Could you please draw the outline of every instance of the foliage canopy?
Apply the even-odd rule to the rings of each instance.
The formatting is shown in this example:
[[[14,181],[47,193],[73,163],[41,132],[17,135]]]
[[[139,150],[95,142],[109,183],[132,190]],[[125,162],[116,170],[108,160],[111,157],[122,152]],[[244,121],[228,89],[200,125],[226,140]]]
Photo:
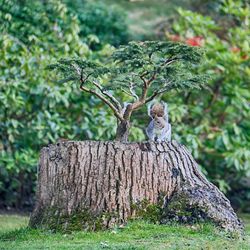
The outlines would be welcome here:
[[[133,111],[141,107],[155,98],[173,89],[184,90],[191,88],[200,88],[206,80],[206,77],[192,73],[193,68],[202,61],[202,50],[182,44],[170,42],[148,41],[144,42],[131,42],[127,45],[121,46],[107,59],[108,67],[103,65],[86,60],[76,59],[62,59],[48,67],[51,70],[55,70],[64,77],[59,82],[77,81],[80,85],[80,90],[93,94],[110,107],[120,122],[128,122]],[[125,106],[119,94],[123,92],[127,99],[125,101],[130,101],[129,105]],[[127,141],[127,137],[121,140]]]

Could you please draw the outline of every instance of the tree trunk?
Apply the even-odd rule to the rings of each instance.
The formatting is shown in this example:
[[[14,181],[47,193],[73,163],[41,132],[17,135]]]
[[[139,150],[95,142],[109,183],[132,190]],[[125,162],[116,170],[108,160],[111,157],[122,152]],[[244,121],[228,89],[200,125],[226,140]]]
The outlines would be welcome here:
[[[194,159],[184,146],[176,142],[166,143],[156,143],[152,142],[132,143],[85,141],[81,142],[66,141],[42,148],[40,157],[38,177],[37,199],[36,206],[30,220],[30,226],[35,227],[43,227],[57,230],[61,229],[65,230],[94,229],[111,227],[116,224],[124,224],[129,218],[145,214],[148,204],[152,208],[159,208],[159,218],[162,223],[172,220],[186,222],[192,222],[198,220],[209,220],[227,230],[241,232],[242,225],[226,197],[213,184],[209,183],[201,173]]]
[[[116,134],[116,141],[118,141],[126,143],[128,140],[129,131],[130,127],[130,122],[125,120],[126,121],[118,121],[117,129]]]

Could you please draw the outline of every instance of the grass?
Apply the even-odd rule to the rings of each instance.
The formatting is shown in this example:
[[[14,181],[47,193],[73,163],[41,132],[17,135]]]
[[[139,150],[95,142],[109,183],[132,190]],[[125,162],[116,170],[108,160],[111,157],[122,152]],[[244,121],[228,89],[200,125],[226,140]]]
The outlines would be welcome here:
[[[192,250],[199,249],[230,249],[234,250],[241,249],[250,249],[250,214],[243,216],[246,226],[246,234],[245,239],[231,238],[224,232],[209,224],[191,226],[177,225],[158,225],[152,224],[142,221],[137,221],[131,222],[123,228],[117,228],[108,231],[92,232],[75,232],[68,234],[53,233],[49,231],[35,230],[27,227],[28,218],[22,216],[0,215],[0,249],[16,249],[20,250],[35,249],[84,249],[133,249],[188,249]]]
[[[156,35],[159,24],[175,13],[175,8],[180,6],[184,7],[188,6],[189,1],[179,0],[138,0],[134,1],[122,0],[105,0],[104,2],[110,5],[117,5],[123,9],[127,13],[130,32],[137,38],[141,39],[145,38],[149,38]]]
[[[27,216],[13,215],[4,215],[0,214],[0,234],[5,233],[9,231],[13,230],[26,226],[28,223],[28,218]]]

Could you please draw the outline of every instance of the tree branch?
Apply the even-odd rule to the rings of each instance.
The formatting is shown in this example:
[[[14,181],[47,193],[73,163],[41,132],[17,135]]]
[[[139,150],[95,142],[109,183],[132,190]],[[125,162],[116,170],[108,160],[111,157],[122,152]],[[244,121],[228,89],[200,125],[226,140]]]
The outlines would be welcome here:
[[[152,100],[158,95],[167,91],[169,89],[167,88],[161,91],[159,90],[154,92],[154,94],[148,98],[145,97],[147,97],[147,93],[149,88],[151,84],[155,79],[158,72],[156,71],[155,71],[149,80],[145,81],[144,76],[150,73],[147,70],[145,73],[140,76],[140,77],[143,81],[144,82],[144,86],[141,97],[138,103],[135,103],[134,106],[135,109],[142,106],[144,104]],[[176,61],[180,59],[176,57],[171,57],[167,59],[166,59],[164,63],[160,66],[162,67],[165,66],[163,67],[167,66]]]
[[[128,95],[129,96],[130,96],[136,99],[137,101],[139,97],[134,93],[131,92],[131,89],[129,92],[123,88],[121,88],[121,91]]]
[[[129,89],[130,92],[133,97],[137,100],[139,99],[139,98],[135,92],[134,89],[134,83],[132,82],[128,83],[130,84]]]
[[[117,99],[102,88],[97,82],[93,81],[92,83],[101,91],[101,93],[110,99],[119,111],[123,110],[122,109],[122,106],[121,105]]]
[[[145,103],[147,103],[153,100],[159,93],[158,91],[154,91],[154,92],[151,96],[146,99]]]
[[[149,80],[147,80],[146,85],[146,87],[145,85],[142,91],[142,94],[138,102],[138,104],[140,108],[141,105],[139,103],[140,102],[141,102],[143,106],[144,103],[148,92],[148,90],[151,84],[155,79],[157,73],[155,71]]]
[[[147,71],[146,71],[141,75],[139,76],[143,82],[144,84],[144,88],[147,86],[147,82],[145,78],[144,77],[150,73]]]
[[[125,120],[124,119],[122,115],[121,115],[119,111],[120,111],[117,107],[106,98],[104,96],[97,92],[93,90],[87,88],[83,86],[84,84],[87,80],[91,74],[92,73],[88,74],[84,79],[83,76],[83,70],[81,70],[81,74],[80,81],[81,82],[80,87],[81,90],[92,94],[99,98],[100,99],[107,105],[110,107],[116,117],[121,121]],[[99,84],[95,85],[97,83],[93,83],[96,87],[99,86],[98,88],[100,87]]]
[[[161,66],[167,66],[174,62],[178,60],[179,60],[181,59],[176,57],[174,58],[171,57],[166,60],[165,61]]]
[[[107,99],[97,92],[93,90],[89,89],[85,87],[81,84],[80,89],[83,91],[90,93],[94,95],[100,99],[107,105],[110,107],[116,117],[121,121],[123,121],[124,120],[122,116],[115,106]]]
[[[149,87],[150,87],[151,83],[155,80],[157,73],[157,71],[154,72],[150,79],[147,80],[143,77],[149,74],[148,70],[147,72],[146,70],[140,77],[142,80],[144,84],[143,91],[142,89],[142,94],[138,102],[134,103],[133,105],[133,109],[135,109],[142,106],[142,105],[146,103],[147,99],[146,99]],[[164,67],[167,66],[176,61],[180,59],[181,58],[173,57],[175,58],[171,57],[167,59],[166,59],[164,63],[160,66]],[[151,100],[155,98],[155,97],[161,93],[163,93],[169,89],[167,89],[163,91],[157,91],[157,93],[155,93],[150,97],[148,98]]]
[[[87,75],[83,80],[82,71],[81,74],[81,84],[80,89],[84,91],[92,94],[96,96],[100,99],[111,108],[117,118],[122,121],[125,119],[129,119],[129,118],[134,110],[137,109],[152,100],[157,96],[167,91],[172,87],[168,86],[162,89],[155,91],[154,92],[151,96],[147,98],[148,91],[150,87],[150,86],[155,79],[158,72],[154,71],[152,75],[148,80],[143,77],[147,76],[150,72],[146,71],[140,75],[139,76],[143,82],[144,85],[142,91],[140,98],[134,93],[132,85],[130,81],[130,85],[129,89],[130,93],[122,89],[122,91],[131,96],[132,96],[137,99],[135,102],[130,105],[127,106],[124,112],[125,115],[126,113],[126,118],[124,118],[125,116],[120,113],[122,109],[121,105],[116,98],[104,90],[103,89],[97,82],[93,81],[94,86],[97,87],[101,94],[93,90],[87,88],[82,85],[87,81],[87,80],[91,74]],[[178,58],[169,58],[160,66],[166,66],[180,59]],[[75,68],[77,72],[78,73],[79,73],[79,69]],[[103,96],[107,97],[111,100],[109,100]],[[72,66],[75,67],[75,65]]]
[[[145,103],[147,103],[151,101],[156,97],[161,94],[170,90],[173,85],[171,83],[173,82],[169,82],[167,86],[165,88],[159,89],[155,91],[154,92],[151,96],[146,99]]]

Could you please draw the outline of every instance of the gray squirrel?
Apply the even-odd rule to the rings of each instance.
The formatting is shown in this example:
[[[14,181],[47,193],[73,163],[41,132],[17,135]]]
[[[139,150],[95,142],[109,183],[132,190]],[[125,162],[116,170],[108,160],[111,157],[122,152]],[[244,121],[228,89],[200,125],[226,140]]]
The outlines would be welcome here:
[[[146,133],[149,139],[150,140],[159,142],[166,141],[171,141],[171,125],[168,121],[168,111],[167,104],[162,102],[158,103],[152,103],[148,105],[148,114],[151,118],[152,119],[146,129]]]

